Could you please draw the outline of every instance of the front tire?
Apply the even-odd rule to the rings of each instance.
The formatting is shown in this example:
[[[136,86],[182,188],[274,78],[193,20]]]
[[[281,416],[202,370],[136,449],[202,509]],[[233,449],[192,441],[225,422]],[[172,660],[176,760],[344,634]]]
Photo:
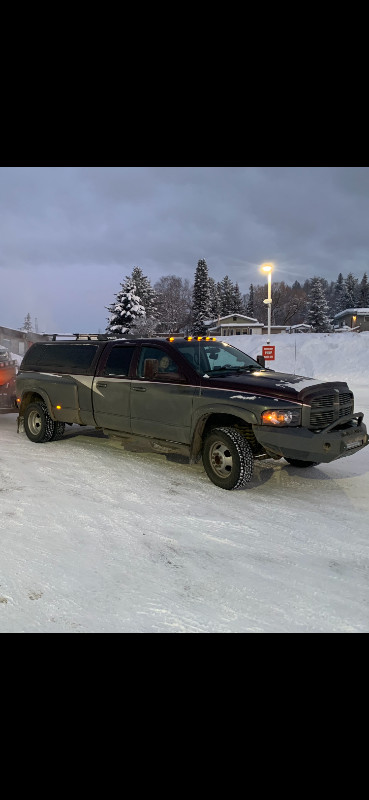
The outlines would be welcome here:
[[[242,488],[252,477],[254,461],[252,450],[246,439],[232,427],[214,428],[205,439],[202,456],[204,468],[209,478],[216,486],[228,490]]]
[[[46,404],[42,402],[35,402],[28,405],[24,414],[24,429],[27,436],[33,443],[44,443],[52,440],[55,435],[55,431],[56,423],[53,421],[48,413]]]

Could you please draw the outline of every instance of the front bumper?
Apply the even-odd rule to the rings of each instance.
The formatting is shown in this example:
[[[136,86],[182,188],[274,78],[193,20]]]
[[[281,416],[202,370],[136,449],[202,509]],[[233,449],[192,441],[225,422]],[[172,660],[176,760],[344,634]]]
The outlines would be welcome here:
[[[318,463],[327,463],[340,458],[351,455],[367,446],[369,442],[366,425],[362,421],[364,415],[360,412],[353,415],[350,419],[345,421],[345,427],[337,428],[343,421],[337,421],[323,430],[316,432],[303,428],[281,428],[277,429],[262,425],[253,426],[255,436],[266,452],[278,457],[292,458],[303,461],[314,461]]]

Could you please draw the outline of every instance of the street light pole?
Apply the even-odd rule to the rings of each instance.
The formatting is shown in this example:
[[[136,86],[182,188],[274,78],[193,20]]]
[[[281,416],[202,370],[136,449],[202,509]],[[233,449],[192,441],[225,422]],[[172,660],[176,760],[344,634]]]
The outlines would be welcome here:
[[[271,306],[272,302],[271,293],[271,275],[273,267],[270,263],[262,265],[262,270],[267,273],[268,283],[268,297],[263,302],[268,305],[268,340],[270,339],[271,329]]]

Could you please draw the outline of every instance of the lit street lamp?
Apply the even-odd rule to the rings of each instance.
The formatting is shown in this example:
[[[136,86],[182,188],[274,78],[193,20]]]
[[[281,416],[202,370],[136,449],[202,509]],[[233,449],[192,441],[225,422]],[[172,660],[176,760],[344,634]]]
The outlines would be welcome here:
[[[267,273],[268,279],[268,298],[263,301],[264,303],[268,305],[268,339],[270,338],[271,330],[271,306],[272,302],[271,293],[271,276],[273,265],[269,264],[263,264],[261,268],[263,271]]]

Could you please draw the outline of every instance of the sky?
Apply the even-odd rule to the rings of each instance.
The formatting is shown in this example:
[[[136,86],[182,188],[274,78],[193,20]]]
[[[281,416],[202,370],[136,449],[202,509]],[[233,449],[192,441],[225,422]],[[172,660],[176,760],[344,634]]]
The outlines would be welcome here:
[[[369,633],[369,528],[369,447],[332,463],[301,470],[287,464],[284,459],[257,462],[250,482],[241,490],[225,491],[212,484],[200,463],[190,467],[186,458],[123,448],[92,428],[68,427],[62,440],[38,446],[16,431],[16,413],[0,415],[0,633]],[[268,366],[315,378],[346,380],[355,395],[355,411],[363,411],[367,427],[369,420],[369,333],[271,335],[276,357]],[[261,352],[266,336],[237,336],[237,346],[254,357]]]
[[[218,281],[227,275],[246,294],[251,283],[258,285],[266,281],[259,268],[266,262],[274,264],[273,281],[284,281],[290,285],[318,275],[332,281],[351,272],[360,280],[368,269],[369,233],[369,167],[37,167],[0,167],[0,324],[20,329],[28,312],[40,332],[97,332],[106,330],[109,307],[122,283],[137,265],[153,284],[164,275],[175,275],[193,282],[198,261],[205,258],[211,277]]]

